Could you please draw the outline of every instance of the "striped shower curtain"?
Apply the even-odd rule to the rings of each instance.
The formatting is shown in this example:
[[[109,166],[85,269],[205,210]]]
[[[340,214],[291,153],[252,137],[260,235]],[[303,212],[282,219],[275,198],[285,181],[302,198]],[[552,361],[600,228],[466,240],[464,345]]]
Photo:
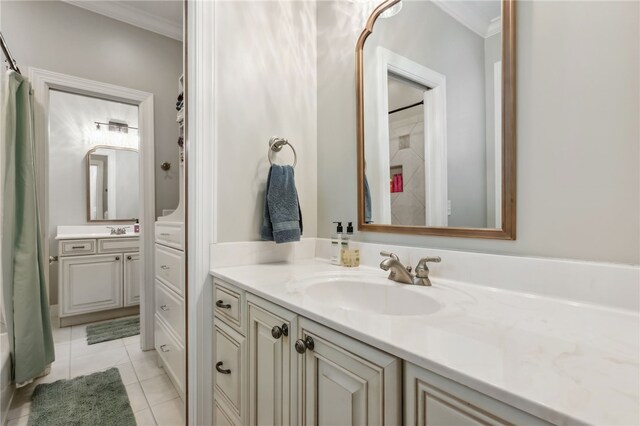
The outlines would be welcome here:
[[[11,375],[18,385],[24,384],[43,374],[54,359],[54,349],[47,294],[44,276],[44,264],[36,190],[35,145],[33,108],[33,100],[30,83],[20,74],[10,70],[4,82],[2,104],[2,137],[4,185],[2,220],[2,285],[5,316],[10,339],[13,369]]]

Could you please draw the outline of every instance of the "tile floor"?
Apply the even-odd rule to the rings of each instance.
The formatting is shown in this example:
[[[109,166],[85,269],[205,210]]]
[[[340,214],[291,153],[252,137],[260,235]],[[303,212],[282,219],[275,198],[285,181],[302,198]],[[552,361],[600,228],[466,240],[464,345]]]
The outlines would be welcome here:
[[[139,335],[91,345],[86,344],[86,325],[58,328],[58,319],[53,319],[56,360],[52,365],[51,373],[29,385],[17,390],[8,414],[7,426],[26,426],[30,412],[31,396],[34,389],[39,383],[47,383],[62,379],[67,379],[100,371],[115,367],[119,369],[138,425],[181,426],[185,424],[184,404],[164,370],[157,365],[155,351],[143,352],[140,348]]]

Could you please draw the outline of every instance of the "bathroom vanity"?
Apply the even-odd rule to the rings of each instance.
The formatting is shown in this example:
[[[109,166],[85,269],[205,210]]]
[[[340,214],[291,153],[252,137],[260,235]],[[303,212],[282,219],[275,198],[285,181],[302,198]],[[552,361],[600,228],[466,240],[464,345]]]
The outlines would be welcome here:
[[[111,235],[105,227],[60,227],[57,235],[59,267],[58,274],[59,314],[61,327],[97,319],[105,319],[134,314],[139,311],[140,295],[140,277],[139,238],[135,233]]]
[[[212,373],[214,384],[214,425],[277,424],[404,424],[408,425],[565,424],[631,424],[638,420],[637,403],[623,392],[633,393],[632,378],[625,392],[612,377],[637,373],[637,366],[633,366],[633,345],[623,346],[638,331],[637,316],[628,312],[434,278],[434,287],[421,287],[391,282],[383,271],[365,266],[354,272],[329,264],[327,260],[309,259],[289,263],[259,264],[212,269],[214,318]],[[602,349],[593,343],[609,335],[611,348]],[[602,366],[601,372],[577,368],[585,362]],[[589,395],[599,395],[600,405],[593,405]],[[602,409],[612,403],[618,410]]]

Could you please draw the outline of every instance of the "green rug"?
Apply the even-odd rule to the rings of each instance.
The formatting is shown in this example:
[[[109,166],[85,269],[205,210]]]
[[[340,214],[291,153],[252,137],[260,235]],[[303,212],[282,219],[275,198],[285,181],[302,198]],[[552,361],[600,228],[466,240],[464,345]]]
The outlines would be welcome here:
[[[102,323],[90,325],[86,327],[87,335],[87,344],[90,345],[98,343],[117,339],[137,335],[140,333],[140,322],[139,315],[135,317],[118,319]]]
[[[33,394],[31,412],[28,423],[29,426],[133,426],[137,425],[131,408],[126,390],[117,367],[106,371],[78,377],[70,380],[61,380],[47,384],[41,384],[36,387]]]

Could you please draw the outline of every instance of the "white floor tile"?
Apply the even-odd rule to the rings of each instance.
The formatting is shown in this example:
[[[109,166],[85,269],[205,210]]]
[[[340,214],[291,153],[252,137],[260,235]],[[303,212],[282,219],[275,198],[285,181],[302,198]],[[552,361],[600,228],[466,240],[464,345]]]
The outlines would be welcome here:
[[[132,364],[128,359],[125,363],[116,366],[119,370],[124,386],[134,383],[138,382],[138,379]]]
[[[134,413],[145,409],[149,409],[149,407],[140,383],[137,382],[130,384],[125,387],[129,398],[130,405]]]
[[[123,347],[122,339],[117,339],[109,341],[98,343],[92,345],[88,345],[85,338],[81,339],[71,340],[71,358],[76,358],[80,356],[98,353],[112,349],[117,348]]]
[[[144,409],[146,410],[139,411],[135,413],[134,413],[137,426],[156,426],[156,423],[152,413],[150,409]]]
[[[158,366],[157,359],[157,354],[155,350],[147,351],[142,351],[134,346],[126,346],[127,350],[134,368],[139,380],[141,381],[164,374],[165,374],[164,370]]]
[[[26,416],[30,414],[31,406],[31,399],[32,389],[27,392],[21,392],[22,388],[17,390],[12,401],[11,406],[7,414],[7,420],[11,420]]]
[[[53,329],[53,335],[54,343],[60,343],[67,342],[71,341],[71,327],[59,328],[52,327]]]
[[[137,335],[133,336],[122,338],[123,343],[125,346],[134,345],[140,345],[140,335]]]
[[[104,370],[127,362],[128,358],[128,355],[124,347],[119,347],[98,353],[80,356],[76,358],[71,358],[70,377],[75,377],[88,374],[94,372]]]
[[[71,339],[73,340],[77,340],[82,338],[86,339],[86,328],[87,324],[82,324],[84,325],[75,325],[71,327]]]
[[[185,410],[184,403],[181,398],[176,398],[174,399],[152,407],[152,411],[158,425],[159,426],[185,426]]]
[[[35,385],[43,383],[50,383],[54,382],[58,380],[67,379],[70,377],[69,366],[69,359],[63,359],[52,363],[50,373],[47,375],[37,379],[34,381]]]
[[[67,342],[55,343],[54,345],[55,357],[55,361],[68,360],[70,356],[70,351],[71,345],[70,341],[65,341]]]
[[[27,426],[29,417],[27,414],[27,416],[19,417],[21,418],[11,420],[7,422],[6,426]]]
[[[169,401],[179,396],[171,381],[167,375],[163,374],[146,380],[141,381],[142,388],[149,404],[152,407],[161,403]]]

